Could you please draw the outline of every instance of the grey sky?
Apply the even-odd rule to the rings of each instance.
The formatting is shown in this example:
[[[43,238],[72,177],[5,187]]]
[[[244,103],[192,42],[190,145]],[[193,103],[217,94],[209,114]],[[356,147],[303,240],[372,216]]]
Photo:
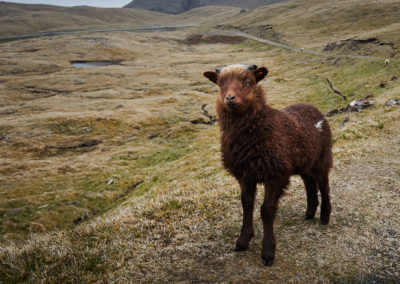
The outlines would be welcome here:
[[[131,0],[76,0],[14,0],[4,0],[7,2],[13,2],[29,4],[45,4],[63,6],[77,6],[84,5],[98,7],[115,7],[120,8],[127,4],[131,2]]]

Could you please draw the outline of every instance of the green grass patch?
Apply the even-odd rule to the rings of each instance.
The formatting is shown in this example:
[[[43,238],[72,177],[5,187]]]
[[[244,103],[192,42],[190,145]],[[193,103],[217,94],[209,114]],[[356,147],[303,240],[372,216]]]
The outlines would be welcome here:
[[[180,158],[186,154],[188,149],[184,146],[179,146],[172,148],[173,147],[155,153],[151,153],[141,157],[136,160],[135,165],[140,168],[144,168],[156,165],[158,165],[161,163],[165,163],[174,161]]]
[[[56,176],[52,176],[30,180],[29,184],[22,181],[3,184],[4,188],[10,188],[6,191],[9,197],[0,204],[1,219],[0,232],[3,237],[20,239],[30,232],[42,232],[57,228],[61,229],[79,224],[114,208],[133,194],[138,195],[144,194],[154,187],[158,187],[162,184],[174,181],[176,174],[176,166],[173,162],[193,152],[190,146],[196,135],[196,129],[189,125],[179,125],[180,118],[176,117],[161,125],[151,125],[163,131],[163,136],[152,139],[144,138],[133,139],[119,147],[125,147],[126,151],[113,157],[105,164],[105,168],[93,169],[87,172],[76,171]],[[58,128],[60,132],[66,132],[70,135],[79,134],[81,126],[87,124],[80,121],[69,122]],[[113,127],[119,126],[119,122],[98,120],[100,124],[92,124],[93,131],[98,131],[108,123]],[[9,215],[5,213],[21,207],[25,208]],[[129,150],[136,147],[141,147],[140,151]]]
[[[348,60],[335,66],[330,66],[329,61],[322,63],[322,67],[307,76],[307,79],[303,80],[302,86],[314,91],[305,94],[306,101],[315,105],[320,108],[322,112],[326,112],[332,109],[347,106],[352,100],[359,99],[372,94],[375,98],[386,92],[385,88],[380,87],[381,81],[387,81],[391,78],[392,74],[396,73],[399,68],[399,64],[393,64],[389,70],[382,62],[367,60]],[[330,80],[336,89],[340,91],[347,99],[345,100],[331,89],[326,79]],[[314,59],[312,63],[316,63]]]

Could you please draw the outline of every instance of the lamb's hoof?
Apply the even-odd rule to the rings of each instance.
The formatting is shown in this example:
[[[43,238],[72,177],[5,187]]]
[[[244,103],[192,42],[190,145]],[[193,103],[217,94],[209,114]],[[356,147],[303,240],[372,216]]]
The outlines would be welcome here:
[[[310,216],[312,215],[306,215],[304,219],[305,220],[309,220],[314,219],[314,215]]]
[[[235,252],[242,251],[248,250],[247,249],[247,247],[243,247],[236,245],[234,249]]]
[[[320,222],[321,225],[328,225],[329,223],[329,218],[328,220],[324,219],[321,219]]]
[[[274,262],[274,259],[271,259],[267,260],[263,259],[263,262],[264,266],[272,266]]]

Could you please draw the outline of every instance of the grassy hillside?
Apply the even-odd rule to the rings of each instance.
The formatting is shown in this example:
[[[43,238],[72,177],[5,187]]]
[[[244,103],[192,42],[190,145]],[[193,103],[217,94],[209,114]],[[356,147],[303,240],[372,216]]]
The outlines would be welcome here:
[[[125,8],[129,8],[142,9],[154,11],[171,14],[177,14],[185,12],[195,8],[207,6],[227,6],[243,8],[250,9],[271,4],[283,2],[286,0],[184,0],[186,1],[178,0],[169,0],[165,1],[161,0],[135,0],[125,6]]]
[[[275,38],[298,47],[317,48],[322,49],[326,44],[352,38],[364,39],[374,37],[379,39],[381,43],[392,43],[395,49],[388,45],[382,45],[374,48],[384,50],[390,57],[398,54],[400,35],[400,7],[398,1],[385,0],[376,5],[376,1],[341,1],[296,0],[285,3],[259,8],[239,15],[233,19],[226,21],[224,28],[228,27],[250,31],[252,34],[271,38]]]
[[[192,15],[208,14],[206,25],[191,30],[160,32],[124,32],[66,35],[1,43],[0,64],[0,283],[41,282],[229,282],[284,283],[288,282],[311,283],[397,283],[399,278],[400,168],[400,105],[386,106],[388,99],[400,99],[400,65],[397,49],[388,67],[382,61],[334,57],[336,52],[370,52],[365,45],[356,50],[341,49],[327,52],[329,57],[285,50],[251,41],[205,40],[200,44],[185,40],[217,26],[207,6],[171,18],[189,22]],[[353,100],[373,94],[375,105],[360,112],[343,113],[328,118],[333,132],[334,167],[331,173],[332,218],[329,226],[320,226],[317,220],[303,221],[307,200],[301,180],[294,176],[286,195],[282,198],[276,221],[277,254],[274,266],[265,269],[260,259],[262,229],[259,214],[264,189],[259,185],[255,215],[256,235],[247,252],[233,253],[233,247],[240,231],[241,211],[239,186],[221,166],[219,150],[219,129],[203,114],[202,105],[214,117],[216,87],[202,76],[202,72],[228,63],[250,63],[267,66],[270,72],[262,84],[266,91],[268,104],[277,108],[300,102],[314,104],[323,112],[346,106]],[[217,10],[225,16],[225,28],[248,22],[245,28],[266,27],[272,19],[274,29],[282,20],[281,38],[296,45],[322,47],[332,39],[320,33],[319,27],[298,27],[303,20],[293,17],[293,26],[280,17],[278,12],[297,15],[314,9],[307,0],[303,7],[292,4],[271,6],[262,17],[258,10],[237,15],[228,20],[229,11]],[[338,40],[346,40],[346,35],[359,36],[369,32],[346,24],[349,20],[337,18],[329,28],[338,32]],[[120,64],[105,67],[74,69],[70,61],[113,60]],[[391,18],[369,26],[379,40],[383,40],[397,19]],[[349,99],[344,100],[329,88],[326,77]],[[339,5],[344,19],[356,1]],[[397,13],[388,0],[379,14]],[[314,2],[316,14],[322,15],[323,5]],[[301,42],[297,30],[309,38]],[[376,50],[375,54],[386,55],[382,50]],[[250,20],[258,15],[258,22]],[[355,23],[363,22],[361,17]]]
[[[63,7],[47,5],[31,5],[0,2],[0,36],[6,36],[37,33],[53,31],[57,31],[91,29],[96,29],[100,28],[107,29],[129,27],[168,25],[174,25],[216,23],[233,16],[239,13],[240,9],[231,7],[207,7],[195,9],[188,12],[176,16],[136,9],[98,8],[84,6],[74,7]]]
[[[4,2],[0,2],[0,35],[2,36],[45,32],[46,31],[94,28],[101,26],[106,26],[111,28],[115,27],[140,26],[153,24],[154,25],[160,24],[167,16],[159,13],[147,11],[140,11],[132,9],[97,8],[84,6],[76,7],[63,7],[47,5],[30,5]]]

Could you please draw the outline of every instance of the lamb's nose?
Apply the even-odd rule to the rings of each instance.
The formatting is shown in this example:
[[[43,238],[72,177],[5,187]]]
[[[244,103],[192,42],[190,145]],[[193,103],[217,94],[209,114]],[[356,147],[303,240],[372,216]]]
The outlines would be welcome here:
[[[226,97],[227,101],[233,101],[235,98],[235,96],[229,95],[227,96]]]

